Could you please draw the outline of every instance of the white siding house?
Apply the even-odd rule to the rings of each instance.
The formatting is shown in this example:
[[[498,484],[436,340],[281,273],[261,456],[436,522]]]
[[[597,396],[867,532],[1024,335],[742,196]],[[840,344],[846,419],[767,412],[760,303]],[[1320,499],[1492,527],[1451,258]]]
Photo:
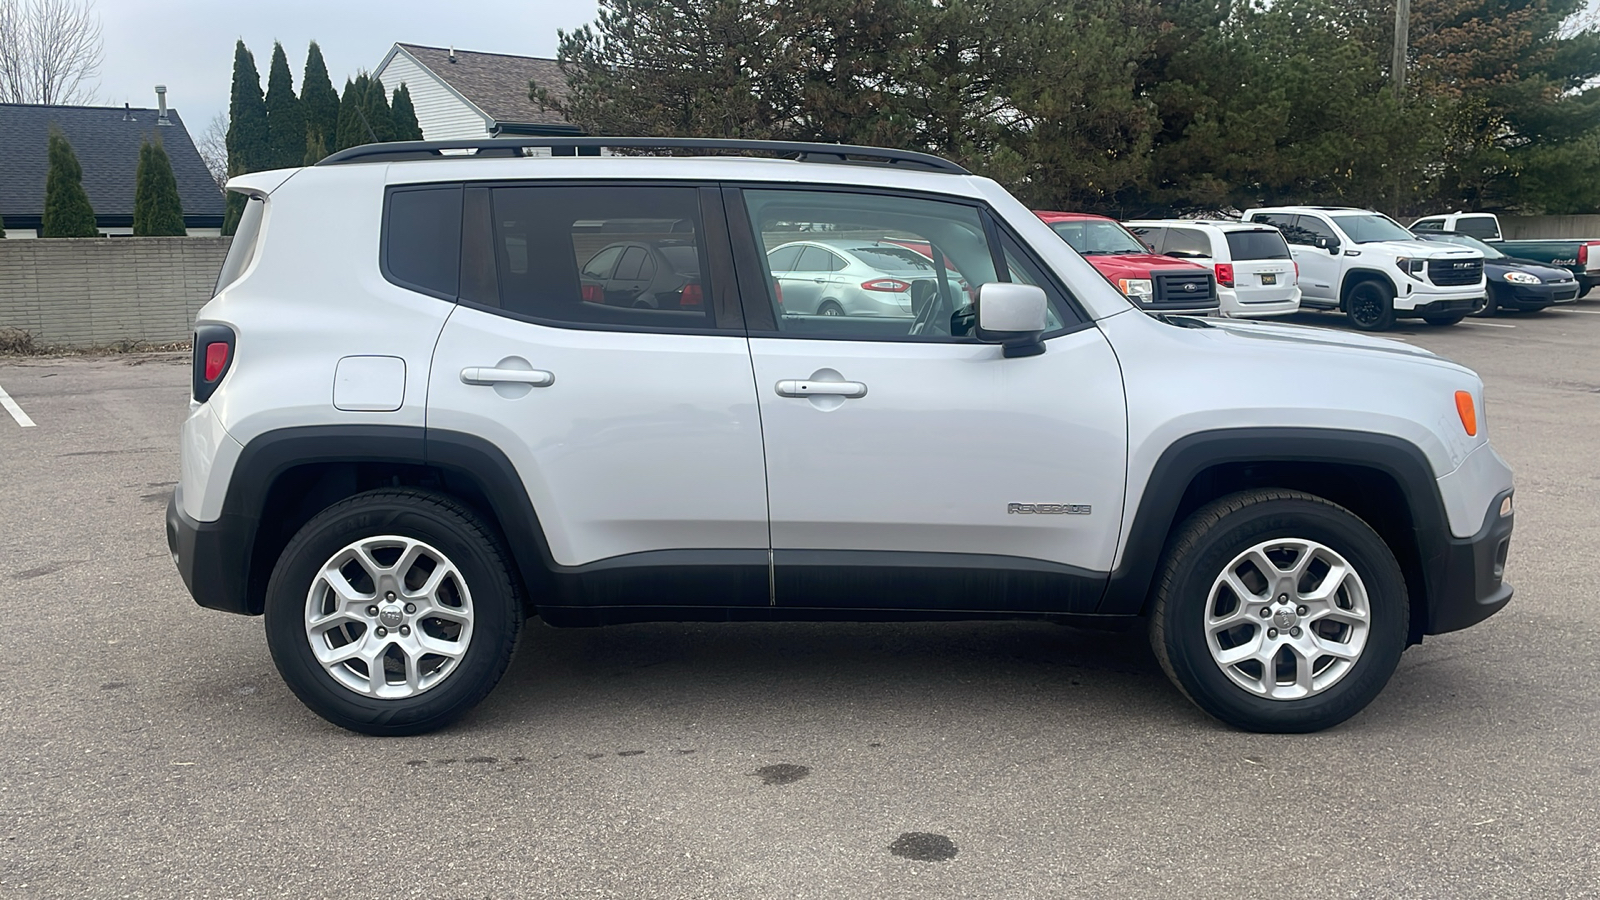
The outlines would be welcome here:
[[[557,98],[565,94],[565,83],[555,60],[396,43],[373,73],[389,91],[407,84],[425,140],[475,139],[521,135],[575,135],[583,133],[553,110],[542,109],[528,97],[530,81],[536,81]]]

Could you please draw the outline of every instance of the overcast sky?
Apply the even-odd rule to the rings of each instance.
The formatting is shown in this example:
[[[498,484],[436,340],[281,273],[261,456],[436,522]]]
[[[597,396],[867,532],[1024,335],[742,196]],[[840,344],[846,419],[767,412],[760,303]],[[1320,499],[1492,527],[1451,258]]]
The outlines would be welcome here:
[[[239,0],[100,0],[94,6],[103,26],[104,58],[99,81],[98,104],[155,107],[154,85],[166,84],[169,104],[180,112],[189,131],[197,138],[210,118],[228,107],[234,42],[241,38],[253,53],[264,90],[274,41],[283,42],[298,93],[309,41],[319,42],[336,90],[342,90],[344,77],[377,67],[392,44],[401,42],[524,55],[554,57],[559,29],[572,29],[595,18],[596,0]]]

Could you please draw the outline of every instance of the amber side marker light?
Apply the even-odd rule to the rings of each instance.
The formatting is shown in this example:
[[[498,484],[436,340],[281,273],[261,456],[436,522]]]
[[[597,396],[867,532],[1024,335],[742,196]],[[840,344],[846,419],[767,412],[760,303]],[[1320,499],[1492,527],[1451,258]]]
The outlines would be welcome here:
[[[1455,401],[1458,414],[1466,432],[1470,436],[1476,436],[1477,428],[1475,404],[1472,394],[1466,391],[1456,391],[1455,396]]]

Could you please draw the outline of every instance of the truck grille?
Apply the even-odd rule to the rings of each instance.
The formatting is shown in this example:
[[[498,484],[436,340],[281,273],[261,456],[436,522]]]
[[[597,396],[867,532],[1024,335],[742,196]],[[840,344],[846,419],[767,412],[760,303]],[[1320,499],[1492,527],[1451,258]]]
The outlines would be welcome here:
[[[1153,293],[1151,309],[1215,309],[1218,305],[1214,276],[1208,272],[1180,272],[1164,273],[1152,273]]]
[[[1475,285],[1482,279],[1483,264],[1481,259],[1473,260],[1456,260],[1444,259],[1428,261],[1428,275],[1433,284],[1441,286],[1452,286]]]

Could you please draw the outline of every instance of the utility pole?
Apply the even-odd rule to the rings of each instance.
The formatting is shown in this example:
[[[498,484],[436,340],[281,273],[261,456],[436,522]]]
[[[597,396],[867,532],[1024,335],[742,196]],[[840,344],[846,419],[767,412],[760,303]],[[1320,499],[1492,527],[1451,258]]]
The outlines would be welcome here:
[[[1397,103],[1403,103],[1407,64],[1409,29],[1409,12],[1410,0],[1396,0],[1395,30],[1392,69],[1393,85]]]

